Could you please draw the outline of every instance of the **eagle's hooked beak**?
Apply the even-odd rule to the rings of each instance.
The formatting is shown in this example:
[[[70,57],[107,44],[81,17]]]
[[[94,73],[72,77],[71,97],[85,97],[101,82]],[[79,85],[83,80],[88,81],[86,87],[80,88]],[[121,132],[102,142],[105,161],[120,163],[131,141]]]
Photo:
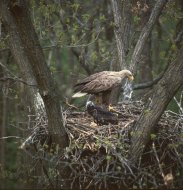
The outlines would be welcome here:
[[[127,78],[131,81],[135,80],[134,79],[133,75],[132,75]]]

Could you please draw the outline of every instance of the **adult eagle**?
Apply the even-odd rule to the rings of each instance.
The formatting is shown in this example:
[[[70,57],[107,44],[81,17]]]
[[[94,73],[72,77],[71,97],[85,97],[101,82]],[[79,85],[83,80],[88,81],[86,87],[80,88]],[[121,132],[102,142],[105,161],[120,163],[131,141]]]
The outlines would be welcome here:
[[[112,71],[104,71],[97,73],[91,75],[85,78],[79,82],[74,86],[74,90],[75,94],[71,97],[81,97],[85,95],[90,94],[94,95],[96,99],[96,103],[101,104],[108,106],[110,105],[110,97],[112,90],[116,87],[121,85],[123,79],[128,78],[129,80],[133,80],[134,78],[132,74],[129,70],[122,70],[118,72]]]

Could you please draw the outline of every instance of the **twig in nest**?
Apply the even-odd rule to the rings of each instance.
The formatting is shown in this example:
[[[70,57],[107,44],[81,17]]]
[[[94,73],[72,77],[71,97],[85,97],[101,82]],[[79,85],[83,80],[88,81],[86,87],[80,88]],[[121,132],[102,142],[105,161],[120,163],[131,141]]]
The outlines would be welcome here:
[[[164,181],[164,184],[167,185],[166,181],[166,177],[163,171],[162,167],[160,163],[160,161],[158,157],[157,153],[154,142],[153,141],[152,146],[153,150],[157,161],[158,163],[159,168]]]
[[[119,111],[115,110],[112,110],[113,113],[116,113],[120,115],[123,115],[123,113]]]
[[[72,108],[77,109],[79,108],[69,103],[68,98],[65,98],[65,101],[66,105],[67,105]]]
[[[129,126],[130,124],[134,122],[134,120],[129,121],[128,124],[127,122],[123,128],[125,128]]]

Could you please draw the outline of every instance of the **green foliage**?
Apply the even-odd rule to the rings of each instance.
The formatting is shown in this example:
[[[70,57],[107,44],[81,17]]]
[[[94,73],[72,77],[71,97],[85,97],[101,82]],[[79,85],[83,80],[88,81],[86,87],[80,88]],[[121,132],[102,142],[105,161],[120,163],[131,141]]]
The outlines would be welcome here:
[[[156,134],[151,134],[151,138],[153,141],[156,137]]]
[[[139,16],[135,15],[133,18],[134,23],[137,24],[140,22],[141,18]]]

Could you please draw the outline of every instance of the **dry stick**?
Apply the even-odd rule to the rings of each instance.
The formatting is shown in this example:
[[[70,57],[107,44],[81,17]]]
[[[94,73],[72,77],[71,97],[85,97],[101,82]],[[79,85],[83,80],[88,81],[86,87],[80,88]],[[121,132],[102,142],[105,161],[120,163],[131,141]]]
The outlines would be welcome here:
[[[65,101],[66,105],[67,105],[72,108],[76,109],[80,109],[74,105],[70,104],[68,98],[65,98]]]
[[[0,140],[9,139],[10,138],[14,138],[19,139],[23,137],[15,136],[7,136],[5,137],[1,137]]]
[[[93,178],[89,183],[85,188],[85,189],[89,189],[89,188],[93,183]]]
[[[174,99],[177,104],[177,105],[179,108],[179,109],[183,115],[183,109],[180,101],[179,103],[175,96],[174,95]]]
[[[67,126],[71,127],[76,131],[89,135],[91,135],[91,133],[86,132],[74,126],[70,125]]]
[[[108,173],[109,167],[110,163],[109,165],[109,160],[107,160],[107,164],[105,172]],[[105,189],[107,189],[107,187],[106,176],[103,178],[105,179],[104,183],[105,185]]]
[[[164,181],[165,184],[165,176],[162,168],[159,160],[155,146],[154,142],[153,141],[152,147],[155,154],[156,159],[158,163],[159,168]]]
[[[43,163],[42,159],[39,159],[41,164],[42,164],[43,171],[49,182],[51,187],[54,189],[54,186],[50,178],[47,170]]]

